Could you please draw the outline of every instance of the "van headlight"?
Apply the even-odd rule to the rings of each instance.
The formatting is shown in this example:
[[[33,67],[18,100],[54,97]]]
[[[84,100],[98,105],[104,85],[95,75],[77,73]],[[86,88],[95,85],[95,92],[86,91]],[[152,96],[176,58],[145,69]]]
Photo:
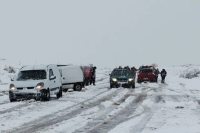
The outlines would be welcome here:
[[[111,79],[115,82],[118,80],[115,78]]]
[[[16,89],[14,85],[15,84],[10,84],[10,88],[11,90],[15,90]]]
[[[128,80],[129,82],[133,81],[133,78],[129,78]]]
[[[35,88],[37,89],[41,89],[44,85],[44,83],[42,81],[40,84],[39,82]]]

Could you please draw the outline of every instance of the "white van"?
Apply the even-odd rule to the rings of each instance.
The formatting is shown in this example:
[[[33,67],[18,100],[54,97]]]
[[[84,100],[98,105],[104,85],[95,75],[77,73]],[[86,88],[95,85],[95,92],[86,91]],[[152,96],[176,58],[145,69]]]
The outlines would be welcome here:
[[[81,91],[83,86],[84,86],[84,79],[83,72],[79,66],[72,65],[68,66],[62,65],[58,65],[59,70],[60,68],[61,77],[62,87],[64,91],[67,91],[69,89],[74,89],[74,91]]]
[[[61,78],[60,75],[59,68],[58,70],[57,65],[39,65],[37,66],[28,66],[22,67],[16,79],[10,84],[9,93],[9,98],[11,102],[13,101],[27,99],[45,100],[49,101],[51,96],[52,95],[56,95],[58,99],[59,98],[62,97],[62,86],[60,78]]]

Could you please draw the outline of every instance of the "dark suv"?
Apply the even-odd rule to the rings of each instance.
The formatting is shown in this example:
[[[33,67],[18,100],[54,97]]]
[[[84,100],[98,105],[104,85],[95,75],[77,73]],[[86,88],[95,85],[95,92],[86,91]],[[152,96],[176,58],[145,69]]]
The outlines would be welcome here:
[[[110,75],[110,88],[115,88],[113,87],[117,88],[121,86],[123,87],[132,88],[130,87],[135,88],[135,77],[133,73],[132,74],[131,70],[127,69],[114,69]]]

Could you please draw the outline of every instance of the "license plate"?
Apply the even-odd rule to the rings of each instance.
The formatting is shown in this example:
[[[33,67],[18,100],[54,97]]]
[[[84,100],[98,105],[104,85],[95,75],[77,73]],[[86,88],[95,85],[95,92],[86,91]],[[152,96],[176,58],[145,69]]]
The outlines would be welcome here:
[[[148,80],[148,78],[144,78],[144,80]]]

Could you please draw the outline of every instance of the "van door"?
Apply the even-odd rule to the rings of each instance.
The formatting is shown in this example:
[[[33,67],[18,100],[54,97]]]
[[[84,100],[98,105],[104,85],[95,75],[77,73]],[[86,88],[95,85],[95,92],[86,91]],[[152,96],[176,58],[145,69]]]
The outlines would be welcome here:
[[[55,76],[52,69],[50,67],[49,72],[49,78],[48,76],[49,80],[49,87],[50,91],[54,91],[56,88],[56,79],[50,79],[50,77]]]

